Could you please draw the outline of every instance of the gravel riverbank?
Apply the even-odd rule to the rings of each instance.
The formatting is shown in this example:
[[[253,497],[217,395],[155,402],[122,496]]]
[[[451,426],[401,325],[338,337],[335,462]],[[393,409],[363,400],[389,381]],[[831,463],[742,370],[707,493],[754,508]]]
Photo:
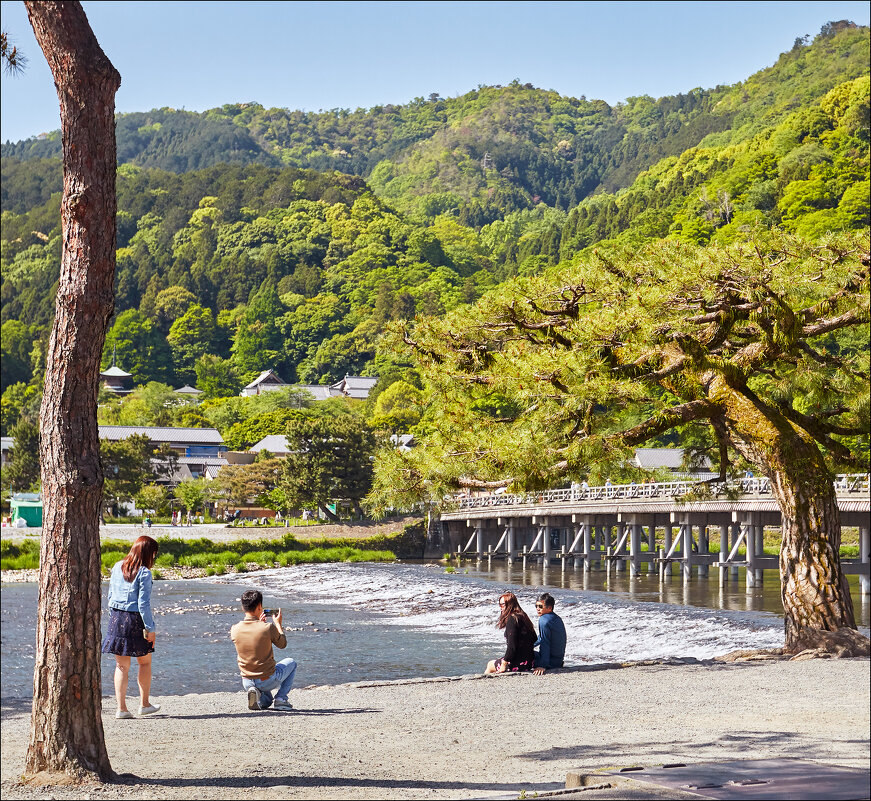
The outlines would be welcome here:
[[[715,760],[799,757],[803,759],[867,769],[869,764],[869,659],[729,664],[714,663],[613,666],[551,673],[541,677],[524,675],[311,687],[291,692],[294,713],[249,712],[242,692],[155,698],[165,706],[154,718],[115,721],[115,699],[104,699],[104,724],[108,750],[116,772],[134,774],[122,784],[83,788],[28,788],[16,783],[21,773],[28,736],[29,710],[25,705],[2,706],[2,795],[4,799],[68,798],[147,799],[313,798],[406,799],[515,797],[563,787],[568,770]]]

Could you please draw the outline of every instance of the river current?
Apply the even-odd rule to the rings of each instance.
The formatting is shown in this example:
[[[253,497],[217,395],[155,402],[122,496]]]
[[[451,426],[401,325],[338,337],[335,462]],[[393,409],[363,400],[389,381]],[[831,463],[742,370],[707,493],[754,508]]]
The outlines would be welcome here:
[[[706,658],[740,648],[776,647],[783,641],[777,574],[766,575],[765,586],[746,593],[742,579],[719,587],[716,572],[685,585],[677,575],[661,584],[655,574],[632,579],[625,574],[585,573],[573,570],[488,566],[467,563],[447,573],[444,565],[415,563],[304,565],[198,581],[156,581],[153,600],[158,628],[153,693],[157,696],[240,689],[234,649],[227,632],[240,615],[238,600],[244,590],[253,586],[263,591],[266,606],[281,607],[288,638],[286,653],[299,661],[296,686],[472,673],[481,671],[488,660],[503,654],[504,636],[495,626],[499,593],[514,590],[533,621],[535,597],[544,590],[551,592],[568,631],[567,665],[682,656]],[[37,593],[34,584],[8,584],[2,589],[2,699],[24,698],[31,694]],[[103,691],[111,696],[113,657],[103,656]],[[868,606],[854,594],[857,615],[867,635]]]

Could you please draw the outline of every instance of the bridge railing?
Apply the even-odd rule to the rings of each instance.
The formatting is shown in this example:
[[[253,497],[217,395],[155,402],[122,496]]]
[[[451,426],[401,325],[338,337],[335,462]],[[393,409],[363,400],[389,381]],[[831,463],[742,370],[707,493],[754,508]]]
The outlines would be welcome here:
[[[720,482],[685,481],[636,483],[590,487],[585,484],[575,484],[568,488],[514,494],[508,493],[494,493],[474,496],[454,495],[451,503],[458,509],[476,509],[490,507],[602,501],[617,501],[634,500],[639,501],[673,499],[697,492],[704,486],[713,496],[740,497],[771,497],[770,481],[764,477],[746,477]],[[835,477],[836,494],[869,493],[869,474],[842,474]]]

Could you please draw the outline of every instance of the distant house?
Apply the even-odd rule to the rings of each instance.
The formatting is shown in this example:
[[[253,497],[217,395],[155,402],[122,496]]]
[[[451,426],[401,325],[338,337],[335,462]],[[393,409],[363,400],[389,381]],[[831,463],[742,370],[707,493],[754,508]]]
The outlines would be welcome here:
[[[261,451],[267,451],[273,455],[283,457],[289,455],[290,449],[286,437],[282,435],[267,435],[256,444],[250,448],[249,452],[256,454]]]
[[[14,446],[14,438],[10,436],[0,437],[0,467],[4,467],[11,458],[11,453]]]
[[[330,385],[311,385],[303,384],[289,385],[285,382],[272,370],[265,370],[241,391],[240,395],[244,397],[256,396],[266,392],[290,387],[307,392],[317,401],[322,401],[334,397],[344,397],[362,400],[367,399],[371,390],[378,381],[377,377],[353,376],[346,375],[342,380]]]
[[[634,460],[635,466],[645,470],[668,469],[676,479],[690,478],[702,479],[714,478],[718,474],[713,471],[713,466],[706,457],[701,465],[689,471],[682,467],[682,463],[684,456],[684,448],[636,448]]]
[[[220,470],[230,462],[222,456],[184,456],[177,459],[178,465],[176,471],[171,480],[173,484],[178,483],[183,480],[205,478],[210,480],[215,478]]]
[[[342,380],[331,385],[331,389],[335,390],[336,394],[351,398],[363,400],[367,399],[370,392],[377,382],[379,378],[375,377],[353,376],[346,375]]]
[[[390,441],[394,448],[396,450],[404,453],[410,451],[415,444],[413,434],[394,434],[390,436]]]
[[[183,386],[174,390],[175,393],[186,397],[197,398],[204,393],[194,387],[187,385]]]
[[[333,391],[329,385],[293,385],[294,389],[304,391],[311,395],[315,401],[319,401],[328,400],[329,398],[338,396],[340,393]]]
[[[241,390],[240,396],[245,397],[258,396],[266,392],[284,388],[290,386],[280,378],[274,370],[269,369],[261,372],[259,376]]]
[[[157,445],[167,445],[181,457],[218,457],[219,453],[225,449],[221,434],[215,428],[189,428],[99,425],[99,438],[114,441],[123,440],[135,434],[147,436],[151,442]]]

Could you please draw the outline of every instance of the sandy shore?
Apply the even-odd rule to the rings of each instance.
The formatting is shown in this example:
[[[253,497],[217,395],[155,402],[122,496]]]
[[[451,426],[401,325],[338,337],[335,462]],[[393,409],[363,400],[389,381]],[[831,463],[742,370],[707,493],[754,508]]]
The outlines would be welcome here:
[[[248,712],[243,693],[154,697],[165,706],[160,716],[124,721],[114,720],[115,699],[105,699],[104,724],[108,749],[115,771],[132,774],[124,784],[85,788],[26,788],[16,783],[23,766],[29,723],[29,707],[12,702],[2,710],[2,798],[173,798],[336,798],[393,799],[514,797],[563,787],[567,771],[615,766],[790,757],[867,769],[869,764],[869,659],[731,664],[713,663],[611,667],[551,673],[545,676],[471,677],[295,689],[291,694],[294,713]],[[583,795],[601,798],[599,790]]]

